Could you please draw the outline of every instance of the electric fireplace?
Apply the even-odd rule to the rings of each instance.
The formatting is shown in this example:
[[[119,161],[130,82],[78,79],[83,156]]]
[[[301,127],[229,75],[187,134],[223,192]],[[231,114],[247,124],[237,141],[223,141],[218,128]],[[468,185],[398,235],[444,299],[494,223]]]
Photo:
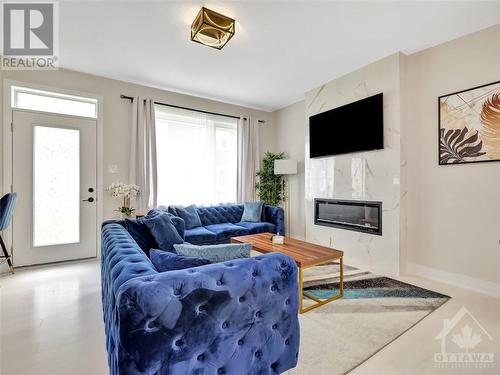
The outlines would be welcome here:
[[[376,201],[346,200],[328,199],[315,199],[315,218],[314,224],[319,225],[333,227],[349,230],[363,232],[378,235],[382,235],[382,202]]]

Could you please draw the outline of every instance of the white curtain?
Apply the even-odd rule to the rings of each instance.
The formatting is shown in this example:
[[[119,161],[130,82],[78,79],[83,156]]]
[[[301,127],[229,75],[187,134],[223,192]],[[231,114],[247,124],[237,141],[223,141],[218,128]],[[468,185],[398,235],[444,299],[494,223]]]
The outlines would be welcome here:
[[[140,189],[140,193],[137,199],[137,210],[142,211],[146,211],[157,206],[157,170],[156,147],[156,135],[155,124],[154,101],[151,99],[147,99],[140,97],[134,97],[133,102],[131,136],[130,163],[129,172],[129,183],[138,185]]]
[[[259,134],[259,125],[257,121],[248,117],[249,118],[240,118],[238,125],[238,168],[237,191],[237,199],[238,203],[250,202],[256,200],[255,188],[256,174],[260,167]]]

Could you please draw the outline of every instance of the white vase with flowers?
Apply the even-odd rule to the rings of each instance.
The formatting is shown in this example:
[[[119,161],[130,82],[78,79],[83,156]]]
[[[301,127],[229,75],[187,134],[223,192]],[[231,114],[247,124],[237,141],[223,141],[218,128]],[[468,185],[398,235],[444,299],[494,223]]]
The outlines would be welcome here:
[[[140,194],[140,189],[137,185],[131,184],[126,184],[122,182],[113,182],[107,189],[113,197],[123,198],[123,202],[122,206],[115,211],[119,212],[122,219],[126,218],[130,218],[133,216],[135,209],[131,205],[131,199],[135,197]]]

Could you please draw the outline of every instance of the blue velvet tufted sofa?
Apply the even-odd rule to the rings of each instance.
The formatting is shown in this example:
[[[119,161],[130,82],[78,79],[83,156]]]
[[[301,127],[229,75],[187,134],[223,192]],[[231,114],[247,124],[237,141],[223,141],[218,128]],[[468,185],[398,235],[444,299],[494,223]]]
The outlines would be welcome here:
[[[110,375],[153,375],[278,374],[296,366],[299,346],[297,267],[293,259],[278,253],[175,271],[158,273],[146,255],[119,222],[106,222],[102,228],[102,299]]]
[[[189,229],[185,229],[184,236],[185,241],[197,245],[206,245],[230,242],[231,237],[266,232],[279,233],[285,236],[284,210],[280,207],[265,205],[263,209],[262,218],[262,222],[241,222],[244,209],[244,205],[218,205],[220,206],[196,207],[202,226]],[[168,212],[178,217],[175,206],[171,206],[166,209],[156,209],[152,211],[168,210]],[[154,212],[150,211],[150,215]]]

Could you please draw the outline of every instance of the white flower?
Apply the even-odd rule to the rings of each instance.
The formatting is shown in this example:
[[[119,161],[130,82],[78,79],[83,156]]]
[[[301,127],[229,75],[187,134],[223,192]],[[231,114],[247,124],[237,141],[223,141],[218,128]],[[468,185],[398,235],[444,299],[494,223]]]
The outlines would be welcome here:
[[[113,182],[108,188],[108,189],[113,197],[120,197],[131,198],[137,196],[140,192],[140,188],[136,185],[131,184],[131,185],[126,184],[122,182]]]

